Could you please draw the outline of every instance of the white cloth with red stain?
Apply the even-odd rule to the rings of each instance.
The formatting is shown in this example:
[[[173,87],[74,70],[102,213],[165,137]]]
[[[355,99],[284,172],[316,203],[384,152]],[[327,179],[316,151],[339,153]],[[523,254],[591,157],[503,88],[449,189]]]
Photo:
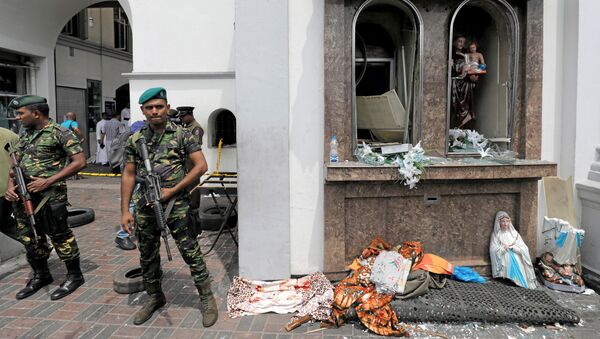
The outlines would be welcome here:
[[[330,307],[333,299],[333,286],[322,273],[318,272],[314,274],[297,279],[289,279],[270,282],[249,280],[241,277],[235,277],[228,293],[227,301],[228,313],[231,318],[247,315],[271,312],[282,314],[298,312],[302,314],[309,314],[318,313],[321,306]]]

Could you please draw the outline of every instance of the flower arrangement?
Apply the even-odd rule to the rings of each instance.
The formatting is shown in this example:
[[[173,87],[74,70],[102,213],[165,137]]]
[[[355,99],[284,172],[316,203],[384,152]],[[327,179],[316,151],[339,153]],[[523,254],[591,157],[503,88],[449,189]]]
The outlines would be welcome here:
[[[487,139],[481,134],[474,130],[464,130],[456,128],[449,130],[449,147],[451,151],[461,150],[466,151],[478,152],[483,151],[488,143],[488,139]]]
[[[398,171],[402,182],[412,190],[420,180],[422,175],[425,171],[425,167],[429,160],[419,142],[408,152],[388,155],[385,156],[372,150],[371,147],[363,142],[361,147],[357,148],[356,155],[359,161],[371,165],[383,165],[385,164],[398,166]]]

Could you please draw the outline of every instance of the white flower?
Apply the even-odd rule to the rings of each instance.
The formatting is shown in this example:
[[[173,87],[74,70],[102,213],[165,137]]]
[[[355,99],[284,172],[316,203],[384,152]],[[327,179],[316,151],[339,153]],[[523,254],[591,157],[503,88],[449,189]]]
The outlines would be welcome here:
[[[489,153],[491,149],[491,148],[488,147],[488,148],[484,150],[483,147],[479,147],[478,150],[479,153],[482,159],[486,158],[487,157],[491,157],[493,156]]]
[[[467,135],[467,140],[473,144],[474,145],[476,145],[483,140],[483,135],[479,134],[477,131],[473,130],[468,130],[466,131]]]
[[[466,134],[465,133],[463,130],[456,128],[449,130],[449,134],[452,138],[456,139],[460,138],[464,138]]]
[[[410,187],[409,188],[409,189],[413,189],[419,181],[421,179],[418,177],[411,177],[413,178],[408,178],[406,179],[404,184]]]
[[[462,142],[458,139],[454,139],[452,145],[449,147],[454,148],[462,148],[464,147],[464,143]]]

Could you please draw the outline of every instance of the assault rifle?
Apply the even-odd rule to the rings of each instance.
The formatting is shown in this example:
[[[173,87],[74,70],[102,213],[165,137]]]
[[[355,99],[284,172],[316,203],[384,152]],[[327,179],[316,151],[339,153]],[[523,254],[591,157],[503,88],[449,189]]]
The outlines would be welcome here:
[[[145,137],[142,134],[136,142],[141,154],[147,174],[143,179],[145,184],[145,195],[142,199],[147,205],[151,205],[154,211],[157,225],[161,233],[164,243],[167,255],[169,261],[172,261],[172,257],[168,241],[168,232],[165,215],[160,201],[162,197],[160,178],[155,172],[149,159]]]
[[[34,238],[34,243],[37,243],[38,239],[38,235],[36,230],[36,226],[35,215],[30,193],[28,192],[23,171],[17,158],[15,152],[10,150],[10,145],[11,144],[7,143],[4,148],[9,154],[11,159],[14,178],[15,178],[19,195],[23,203],[26,215],[29,219],[30,224],[33,232]]]

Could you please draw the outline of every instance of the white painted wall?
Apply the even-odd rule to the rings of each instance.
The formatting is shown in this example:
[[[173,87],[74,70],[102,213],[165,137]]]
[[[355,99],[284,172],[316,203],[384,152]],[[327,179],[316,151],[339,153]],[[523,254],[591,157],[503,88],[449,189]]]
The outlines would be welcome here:
[[[172,0],[167,3],[161,0],[145,0],[143,1],[130,1],[132,29],[133,33],[134,67],[134,72],[209,72],[232,71],[234,67],[234,0]]]
[[[569,166],[562,166],[560,161],[563,129],[561,127],[563,97],[562,93],[564,80],[563,67],[564,54],[565,26],[564,0],[545,0],[543,11],[544,18],[543,47],[543,71],[542,116],[542,136],[541,159],[558,163],[560,176],[562,168]],[[543,247],[543,238],[542,234],[543,220],[547,213],[547,209],[543,192],[543,185],[540,181],[538,193],[538,221],[537,254],[541,254]]]
[[[600,12],[600,2],[592,0],[545,0],[544,5],[544,68],[542,130],[542,159],[558,162],[558,175],[564,178],[572,176],[575,183],[585,180],[590,166],[594,159],[595,146],[600,145],[600,95],[600,70],[597,66],[596,56],[600,53],[600,43],[596,36],[600,26],[597,16]],[[580,202],[576,199],[578,215],[580,215]],[[540,215],[544,212],[540,209]]]
[[[148,88],[162,86],[167,90],[168,101],[172,108],[179,106],[194,106],[194,118],[203,126],[205,133],[203,140],[203,152],[206,158],[210,171],[214,171],[217,157],[217,149],[213,147],[208,147],[207,133],[208,119],[210,113],[219,108],[229,109],[237,118],[235,96],[235,79],[204,79],[191,76],[182,78],[174,75],[163,75],[159,76],[139,75],[133,73],[129,75],[130,79],[131,109],[132,121],[143,120],[143,115],[137,103],[140,95]],[[236,148],[223,148],[220,167],[221,171],[237,171]]]
[[[598,183],[586,180],[590,166],[594,160],[595,148],[600,145],[600,70],[597,66],[597,56],[600,51],[600,42],[597,38],[597,34],[600,30],[600,22],[596,19],[600,11],[600,2],[593,0],[544,0],[544,75],[542,129],[542,158],[558,162],[558,175],[564,178],[572,176],[576,185],[577,196],[575,200],[579,227],[586,230],[586,236],[582,248],[582,260],[585,267],[600,274],[600,263],[597,246],[600,242],[599,215],[600,217],[600,187]],[[546,213],[546,206],[540,193],[539,228],[541,233],[543,217]],[[538,253],[542,247],[541,235],[538,235]]]
[[[600,13],[600,1],[592,0],[579,0],[579,20],[577,70],[577,111],[574,160],[574,178],[576,183],[585,180],[590,166],[594,160],[596,146],[600,145],[600,94],[600,67],[598,67],[598,55],[600,55],[600,40],[598,40],[598,32],[600,32],[600,21],[597,17]],[[566,60],[565,69],[569,71],[573,68],[573,63]],[[567,120],[571,112],[564,112],[563,123]]]
[[[275,279],[288,278],[290,274],[290,131],[289,25],[289,1],[248,0],[236,0],[235,5],[236,39],[235,52],[238,129],[237,133],[239,181],[238,187],[239,201],[239,274],[252,279]]]
[[[290,197],[290,268],[292,274],[307,274],[323,270],[324,264],[324,184],[323,172],[324,108],[324,37],[324,0],[307,0],[305,1],[289,1],[289,137]]]
[[[234,0],[172,0],[166,7],[164,2],[159,0],[130,1],[127,7],[123,5],[132,24],[133,46],[133,72],[126,75],[130,80],[131,110],[133,121],[144,119],[137,102],[141,92],[151,87],[161,86],[167,89],[169,101],[172,108],[189,105],[195,107],[194,116],[204,129],[203,151],[207,159],[210,171],[215,170],[218,149],[207,147],[208,116],[215,110],[221,108],[229,109],[237,117],[235,104],[234,41]],[[223,149],[221,157],[221,171],[237,171],[236,147]]]

